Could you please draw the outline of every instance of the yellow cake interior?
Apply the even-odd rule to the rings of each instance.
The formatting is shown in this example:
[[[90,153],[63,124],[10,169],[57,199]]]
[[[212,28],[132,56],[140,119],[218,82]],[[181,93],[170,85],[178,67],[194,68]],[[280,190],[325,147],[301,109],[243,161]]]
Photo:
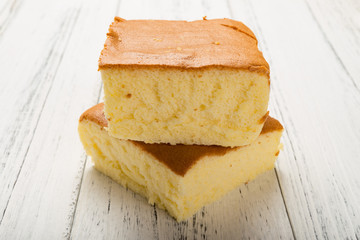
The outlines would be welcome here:
[[[126,66],[101,69],[102,78],[104,83],[105,99],[105,114],[109,121],[109,134],[117,138],[143,141],[147,143],[194,144],[228,146],[232,147],[246,145],[254,141],[260,133],[266,117],[269,95],[269,79],[267,75],[246,70],[220,67],[211,67],[195,69],[186,69],[155,67]]]
[[[181,172],[172,170],[168,165],[181,163],[167,162],[168,166],[162,162],[160,157],[145,148],[146,144],[133,141],[117,139],[109,135],[105,126],[90,118],[82,118],[79,124],[79,132],[81,140],[88,155],[92,157],[96,169],[108,176],[120,184],[146,197],[150,204],[155,204],[159,207],[167,210],[178,222],[191,216],[203,206],[216,200],[231,190],[246,182],[250,181],[260,174],[274,167],[274,163],[279,153],[280,139],[282,131],[277,120],[268,117],[271,121],[275,121],[278,127],[268,127],[267,131],[263,130],[259,137],[251,144],[243,147],[219,149],[219,153],[213,152],[208,154],[205,152],[193,159],[193,163]],[[189,150],[192,146],[186,146],[184,153]]]

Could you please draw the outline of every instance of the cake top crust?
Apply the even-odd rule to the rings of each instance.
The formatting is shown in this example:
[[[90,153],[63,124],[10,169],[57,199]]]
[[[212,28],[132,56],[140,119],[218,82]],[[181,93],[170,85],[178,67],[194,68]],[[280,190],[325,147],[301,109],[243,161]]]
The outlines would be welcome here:
[[[83,121],[84,120],[88,120],[96,123],[102,127],[106,127],[108,126],[108,122],[105,116],[104,111],[104,103],[100,103],[90,108],[83,113],[80,117],[79,122]]]
[[[191,68],[214,67],[227,67],[247,70],[261,73],[269,76],[269,66],[257,46],[257,40],[252,31],[241,22],[229,19],[225,19],[199,20],[190,22],[186,21],[150,20],[126,20],[115,16],[114,22],[110,26],[106,41],[99,60],[99,70],[115,67],[126,66],[149,66],[172,67],[187,69]]]
[[[227,152],[235,150],[242,147],[233,147],[235,148],[228,147],[216,146],[194,145],[186,145],[178,144],[180,145],[160,144],[147,144],[143,142],[128,140],[150,154],[159,161],[166,165],[171,170],[178,175],[183,176],[186,174],[197,161],[206,156],[224,156]],[[88,120],[94,122],[102,127],[107,127],[108,123],[104,113],[104,103],[101,103],[94,106],[83,113],[78,121]],[[260,134],[265,134],[270,132],[283,130],[283,127],[279,121],[269,116],[268,116],[265,122],[262,130]]]

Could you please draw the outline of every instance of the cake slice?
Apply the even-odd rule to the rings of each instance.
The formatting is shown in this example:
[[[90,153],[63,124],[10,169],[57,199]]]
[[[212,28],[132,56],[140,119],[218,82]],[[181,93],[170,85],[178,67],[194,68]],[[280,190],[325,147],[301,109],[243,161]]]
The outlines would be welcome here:
[[[151,144],[146,144],[142,142],[127,140],[120,140],[109,135],[107,131],[108,124],[103,112],[103,104],[99,104],[83,113],[79,122],[79,132],[81,140],[88,155],[92,157],[96,169],[108,176],[120,184],[146,197],[151,205],[155,203],[158,207],[165,209],[175,218],[179,221],[186,219],[192,215],[203,206],[216,200],[236,187],[253,179],[258,175],[274,167],[274,163],[279,153],[279,142],[284,127],[275,119],[268,117],[260,135],[252,144],[245,146],[232,148],[228,147],[187,145]]]
[[[143,141],[147,143],[193,144],[229,146],[240,146],[249,144],[257,138],[266,119],[270,85],[269,76],[269,67],[257,45],[257,40],[252,31],[240,22],[228,19],[204,20],[191,22],[181,21],[147,20],[126,20],[117,17],[111,26],[99,60],[99,67],[104,85],[105,99],[105,114],[109,122],[108,133],[116,138]]]

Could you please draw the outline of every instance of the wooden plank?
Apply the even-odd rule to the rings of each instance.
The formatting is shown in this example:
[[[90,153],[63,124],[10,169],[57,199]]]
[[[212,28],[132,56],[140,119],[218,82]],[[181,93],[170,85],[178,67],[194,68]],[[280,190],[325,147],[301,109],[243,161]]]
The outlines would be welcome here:
[[[334,54],[349,76],[348,76],[353,82],[355,87],[360,91],[360,70],[359,66],[360,58],[360,41],[359,43],[360,35],[360,1],[352,0],[341,1],[337,0],[326,1],[322,0],[318,0],[314,1],[304,1],[307,3],[310,12],[315,19],[319,27],[330,47],[334,52]]]
[[[275,172],[271,171],[261,176],[254,181],[235,190],[219,201],[204,208],[186,222],[178,223],[164,211],[149,205],[145,199],[125,189],[93,170],[92,163],[88,160],[84,175],[84,179],[78,203],[72,234],[73,239],[109,239],[113,238],[134,239],[220,239],[256,238],[260,239],[269,238],[277,239],[282,238],[289,239],[293,238],[291,227],[289,223]],[[206,15],[211,18],[229,16],[228,6],[214,1],[201,2],[199,1],[179,2],[160,1],[155,3],[127,1],[121,1],[119,16],[128,19],[147,18],[154,19],[200,19]],[[135,7],[139,5],[144,6],[140,9]]]
[[[172,236],[176,239],[265,239],[292,239],[293,237],[291,229],[283,203],[282,198],[274,171],[269,171],[248,184],[241,186],[228,194],[219,201],[204,207],[203,209],[186,222],[178,224],[172,219],[159,217],[158,220],[160,239],[168,239],[168,236]]]
[[[270,236],[276,239],[282,238],[287,239],[292,239],[291,229],[288,223],[286,214],[274,171],[267,172],[248,184],[244,185],[228,194],[223,199],[205,207],[187,221],[178,223],[164,211],[148,204],[146,200],[133,192],[122,187],[112,181],[92,168],[92,164],[88,161],[85,173],[72,233],[73,239],[164,239],[223,239],[248,238],[263,239]]]
[[[20,7],[23,5],[23,1],[15,0],[4,0],[0,2],[0,40],[1,38],[1,37],[4,33],[7,27],[8,27],[19,11]]]
[[[360,126],[356,121],[360,116],[360,97],[354,83],[329,44],[324,35],[303,1],[294,1],[290,2],[278,0],[274,2],[260,1],[246,2],[232,1],[231,6],[236,16],[247,16],[246,20],[255,30],[265,55],[271,66],[272,85],[271,90],[271,109],[284,123],[286,131],[284,135],[284,151],[277,164],[279,180],[296,238],[303,239],[355,239],[360,237],[360,211],[358,202],[360,191],[359,187],[360,177],[356,169],[360,169],[360,164],[357,160],[360,152]],[[357,46],[348,46],[352,48]]]
[[[0,224],[2,219],[14,186],[28,151],[29,146],[34,134],[43,105],[46,100],[59,64],[63,56],[63,52],[66,47],[75,22],[78,16],[78,6],[64,2],[59,4],[42,3],[38,1],[32,4],[43,4],[43,10],[37,15],[29,19],[27,13],[32,11],[34,7],[31,3],[24,2],[19,15],[24,17],[17,18],[2,37],[0,48],[0,56],[7,56],[0,59],[0,70],[3,76],[0,80],[1,85],[0,92],[0,107],[6,114],[1,114],[0,139],[0,152],[2,156],[0,160]]]
[[[84,177],[71,236],[72,239],[151,239],[156,230],[151,223],[155,221],[154,209],[145,202],[147,201],[129,190],[126,190],[105,176],[101,174],[94,169],[89,159],[85,169]]]
[[[7,143],[8,148],[2,149],[6,157],[5,165],[0,176],[1,192],[1,213],[5,211],[0,226],[0,239],[29,239],[69,237],[83,172],[85,156],[77,134],[77,121],[80,113],[98,101],[101,83],[97,69],[97,60],[104,41],[108,23],[112,20],[112,15],[117,4],[117,0],[104,4],[101,0],[75,2],[71,1],[35,3],[22,6],[21,18],[9,27],[0,47],[0,54],[12,53],[12,61],[2,58],[1,69],[7,78],[15,80],[4,82],[5,87],[1,94],[1,107],[10,113],[10,119],[4,119],[8,130],[2,129],[1,133],[12,138],[2,139],[1,143]],[[26,13],[41,5],[45,11],[37,17],[28,19]],[[17,96],[12,103],[4,104],[3,98],[14,99],[10,96]],[[28,37],[26,41],[22,38],[23,34]],[[14,139],[12,145],[7,141]]]

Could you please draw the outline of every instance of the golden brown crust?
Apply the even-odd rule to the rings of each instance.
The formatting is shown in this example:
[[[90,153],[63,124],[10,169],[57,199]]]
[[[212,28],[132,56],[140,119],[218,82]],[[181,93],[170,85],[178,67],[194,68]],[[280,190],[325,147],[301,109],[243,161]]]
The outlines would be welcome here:
[[[152,66],[186,68],[184,69],[219,66],[224,67],[244,69],[265,74],[269,76],[269,66],[257,46],[257,39],[250,29],[246,27],[243,23],[229,19],[200,20],[191,22],[181,21],[149,20],[125,20],[116,16],[114,21],[110,26],[106,41],[99,60],[99,69],[103,69],[122,66]]]
[[[80,122],[84,120],[88,120],[96,123],[102,127],[106,127],[108,126],[108,122],[104,114],[104,103],[100,103],[96,105],[87,110],[80,116],[79,121]]]
[[[133,141],[134,144],[141,148],[145,151],[149,153],[158,160],[163,163],[175,173],[180,176],[184,176],[198,160],[205,156],[223,156],[229,151],[239,148],[239,147],[234,148],[217,146],[193,145],[186,145],[180,144],[176,145],[164,144],[147,144],[143,142]]]
[[[265,122],[269,115],[269,111],[267,111],[265,115],[261,118],[260,119],[258,122],[259,124],[263,124]]]
[[[229,151],[235,150],[242,147],[236,147],[232,148],[230,147],[212,146],[190,145],[186,145],[178,144],[180,145],[160,144],[147,144],[137,141],[130,141],[134,144],[153,156],[159,161],[163,163],[175,173],[183,177],[193,165],[204,156],[221,156],[225,154]],[[84,119],[95,122],[102,127],[107,127],[107,121],[103,112],[105,104],[101,103],[89,109],[82,114],[79,121],[83,121]],[[262,129],[261,134],[265,134],[274,131],[282,130],[283,128],[279,121],[269,116],[268,116]]]
[[[270,116],[268,116],[264,124],[264,125],[260,134],[264,134],[270,132],[281,130],[283,130],[283,126],[282,125],[279,121],[275,119]]]

